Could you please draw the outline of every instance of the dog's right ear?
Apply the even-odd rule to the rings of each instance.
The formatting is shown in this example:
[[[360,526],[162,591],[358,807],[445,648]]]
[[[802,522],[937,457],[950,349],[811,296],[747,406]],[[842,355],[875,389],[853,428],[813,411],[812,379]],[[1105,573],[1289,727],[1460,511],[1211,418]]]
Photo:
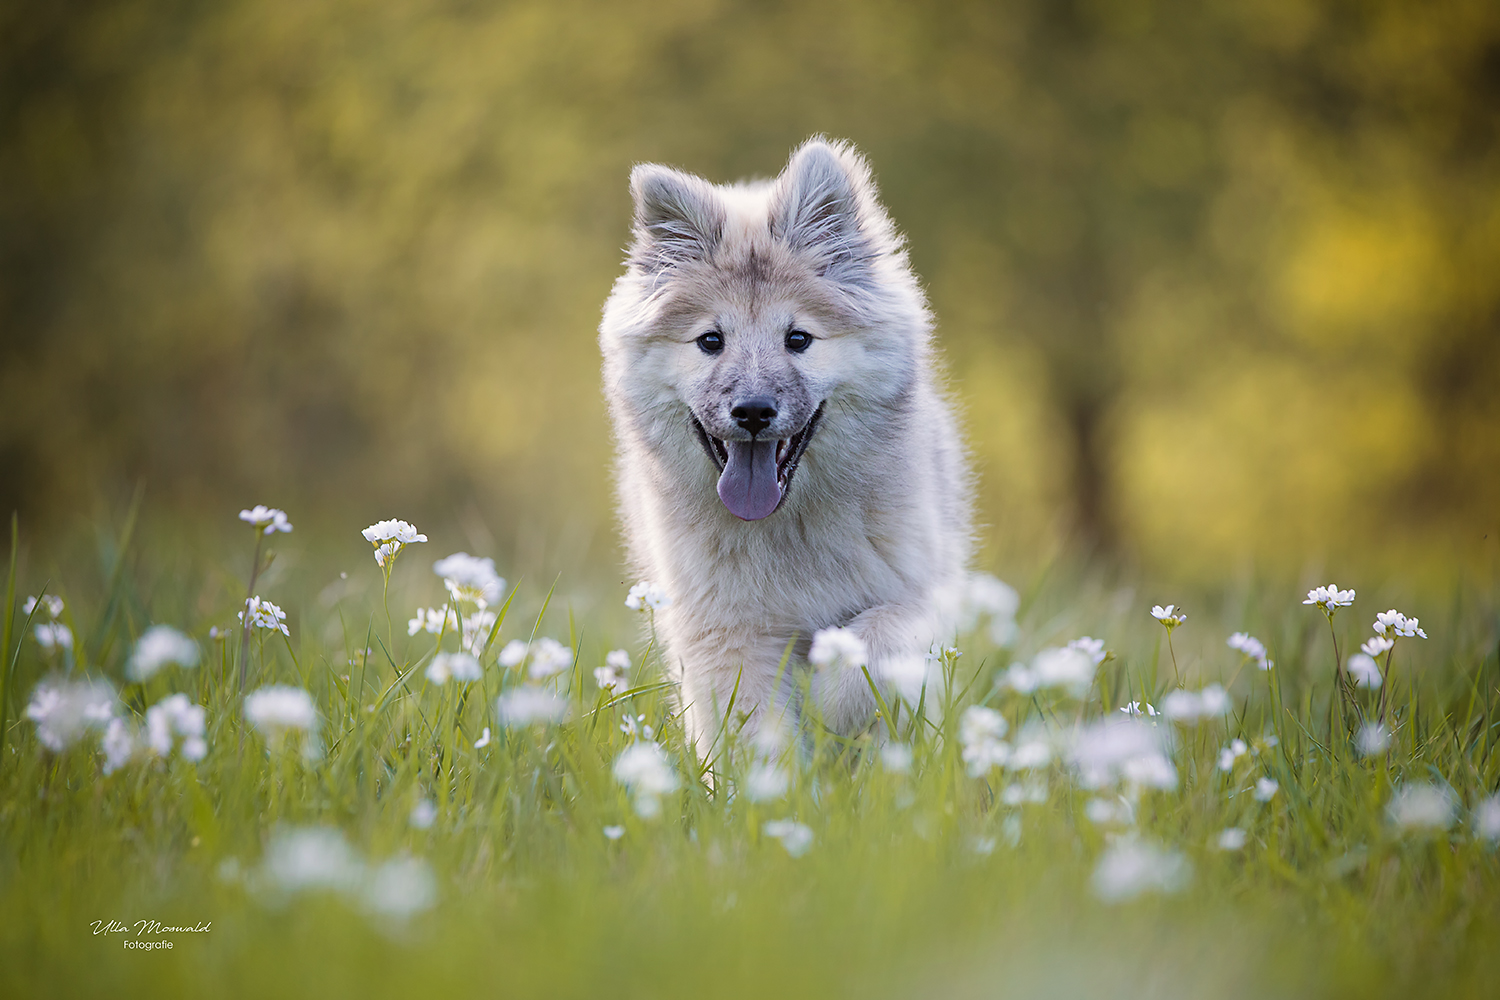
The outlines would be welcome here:
[[[688,262],[705,260],[723,237],[726,216],[724,206],[710,184],[700,178],[656,164],[639,164],[631,172],[631,189],[635,206],[634,228],[635,240],[631,250],[631,263],[649,273],[658,273]]]

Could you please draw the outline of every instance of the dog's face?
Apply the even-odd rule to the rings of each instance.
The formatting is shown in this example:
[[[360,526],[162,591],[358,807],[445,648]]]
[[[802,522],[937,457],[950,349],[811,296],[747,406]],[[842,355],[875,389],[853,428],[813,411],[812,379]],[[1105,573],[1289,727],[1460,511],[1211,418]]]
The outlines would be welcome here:
[[[633,400],[658,419],[677,413],[700,445],[697,460],[717,477],[717,497],[730,512],[746,522],[768,517],[784,504],[798,466],[827,420],[872,412],[904,391],[918,341],[925,332],[925,312],[908,324],[871,324],[870,314],[891,315],[881,283],[909,274],[904,265],[887,267],[900,250],[887,218],[876,203],[864,163],[848,149],[814,139],[797,152],[783,174],[768,185],[720,188],[696,177],[654,165],[637,167],[632,176],[637,226],[630,267],[606,310],[606,337],[615,311],[634,314],[627,328]]]

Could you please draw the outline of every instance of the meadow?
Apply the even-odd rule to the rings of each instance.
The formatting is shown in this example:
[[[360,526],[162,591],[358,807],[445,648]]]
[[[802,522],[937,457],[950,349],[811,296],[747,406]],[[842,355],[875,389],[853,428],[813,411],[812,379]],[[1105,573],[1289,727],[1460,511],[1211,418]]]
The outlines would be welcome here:
[[[652,607],[672,595],[631,581],[595,595],[555,566],[505,567],[438,549],[401,521],[319,540],[261,507],[194,540],[134,536],[135,516],[100,532],[90,559],[29,550],[12,523],[0,720],[0,981],[6,995],[729,997],[1494,996],[1500,982],[1500,764],[1495,757],[1498,595],[1487,581],[1411,587],[1399,580],[1286,581],[1234,575],[1190,590],[1060,559],[1006,585],[982,575],[960,599],[957,645],[935,650],[917,684],[884,690],[881,721],[853,741],[828,734],[810,714],[782,744],[739,738],[744,706],[730,705],[708,761],[685,744],[651,631]],[[858,651],[830,639],[815,656],[833,668],[857,667]]]

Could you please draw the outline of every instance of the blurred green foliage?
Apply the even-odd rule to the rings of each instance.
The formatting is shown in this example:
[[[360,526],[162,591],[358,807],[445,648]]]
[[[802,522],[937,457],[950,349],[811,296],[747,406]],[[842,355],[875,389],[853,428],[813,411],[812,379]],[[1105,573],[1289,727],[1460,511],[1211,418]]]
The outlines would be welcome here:
[[[439,2],[97,0],[3,5],[0,27],[0,501],[46,531],[70,526],[101,496],[143,480],[155,510],[190,515],[274,502],[302,521],[338,511],[568,536],[610,554],[609,450],[593,331],[627,239],[629,165],[657,159],[721,180],[776,173],[795,144],[815,131],[853,139],[868,155],[929,290],[980,472],[991,557],[1028,558],[1077,542],[1175,572],[1213,574],[1246,564],[1296,569],[1322,558],[1437,568],[1496,558],[1500,489],[1500,7],[1489,0],[1398,2],[1020,0],[1012,3],[776,2]]]

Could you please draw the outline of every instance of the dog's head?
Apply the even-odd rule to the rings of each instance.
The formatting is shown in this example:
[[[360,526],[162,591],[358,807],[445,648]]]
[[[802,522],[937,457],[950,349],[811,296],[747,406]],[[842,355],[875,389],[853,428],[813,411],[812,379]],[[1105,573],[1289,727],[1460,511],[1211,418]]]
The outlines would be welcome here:
[[[817,138],[798,149],[781,175],[771,182],[723,187],[660,165],[639,165],[631,175],[636,218],[628,272],[617,282],[600,329],[607,359],[606,376],[635,407],[634,419],[662,430],[648,442],[661,448],[695,437],[703,452],[695,459],[716,476],[718,497],[730,512],[747,522],[767,517],[786,501],[793,475],[822,427],[857,418],[869,423],[900,419],[900,404],[926,345],[928,313],[889,219],[877,201],[867,165],[849,146]],[[879,438],[880,427],[868,425],[855,436]]]

